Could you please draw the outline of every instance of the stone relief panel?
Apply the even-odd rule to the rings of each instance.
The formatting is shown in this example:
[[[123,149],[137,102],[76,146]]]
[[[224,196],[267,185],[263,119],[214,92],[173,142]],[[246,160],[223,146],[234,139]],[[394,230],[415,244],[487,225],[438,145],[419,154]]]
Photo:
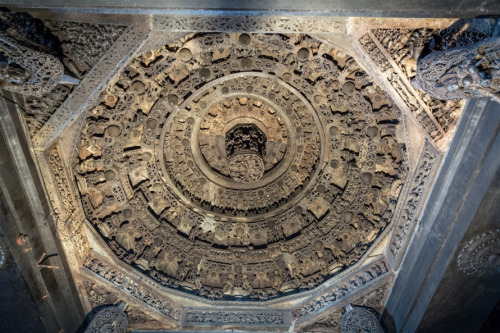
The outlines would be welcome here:
[[[389,246],[389,257],[398,265],[401,261],[411,238],[411,235],[418,222],[416,219],[419,209],[423,203],[423,199],[426,193],[427,188],[431,182],[433,173],[439,159],[439,153],[427,143],[423,148],[414,176],[413,180],[409,185],[409,190],[399,217],[394,226],[394,231]]]
[[[297,323],[303,322],[307,319],[346,298],[357,292],[368,284],[371,284],[385,276],[389,275],[390,273],[388,265],[384,259],[380,259],[370,264],[360,268],[358,271],[353,273],[342,281],[323,291],[318,292],[318,294],[310,298],[303,303],[298,305],[292,309],[292,317],[299,322]]]
[[[395,90],[422,126],[434,141],[438,141],[448,134],[452,132],[460,116],[463,102],[459,100],[444,100],[442,96],[428,94],[421,90],[415,88],[411,83],[411,79],[415,78],[417,71],[417,63],[419,59],[432,52],[449,49],[458,46],[477,42],[491,37],[494,27],[493,23],[486,20],[461,20],[445,29],[423,27],[415,28],[366,28],[365,32],[361,33],[358,41],[362,47]]]
[[[7,11],[0,11],[0,32],[2,36],[2,54],[6,54],[10,58],[8,68],[3,71],[3,88],[23,95],[22,100],[23,115],[31,136],[35,134],[66,99],[78,81],[70,78],[62,80],[63,73],[82,79],[97,63],[126,28],[123,26],[42,20],[34,18],[25,13],[15,13]]]
[[[53,209],[56,227],[60,238],[63,242],[67,251],[74,254],[80,261],[85,257],[88,250],[88,243],[82,227],[82,218],[81,211],[71,188],[71,182],[65,167],[60,151],[59,146],[56,145],[49,150],[45,156],[50,172],[52,183],[46,183],[49,200]]]
[[[84,287],[92,308],[96,308],[100,306],[116,304],[120,303],[121,301],[117,294],[98,284],[88,281],[84,281]],[[147,328],[149,329],[162,328],[164,325],[133,306],[129,304],[125,310],[128,320],[128,328],[135,329]]]
[[[394,208],[407,173],[406,148],[401,133],[400,112],[350,56],[307,35],[249,34],[220,34],[205,33],[190,35],[131,61],[115,83],[108,87],[100,104],[91,111],[85,123],[72,165],[86,216],[119,258],[163,285],[211,299],[242,300],[265,300],[312,288],[356,263],[391,220]],[[252,173],[238,173],[241,166],[252,166]]]
[[[179,308],[170,300],[164,297],[160,297],[152,288],[148,287],[144,281],[137,281],[132,277],[116,269],[109,266],[100,259],[91,253],[90,253],[84,261],[83,266],[104,279],[110,282],[119,288],[155,309],[170,318],[176,321],[179,321],[181,312]]]
[[[261,33],[313,33],[317,32],[328,33],[345,33],[346,29],[346,19],[339,17],[317,16],[313,17],[303,16],[288,17],[270,16],[263,17],[251,16],[230,16],[226,17],[222,16],[213,17],[207,16],[166,16],[161,15],[155,16],[153,21],[154,29],[176,32],[238,32]]]
[[[284,310],[261,309],[241,310],[231,308],[229,312],[228,309],[214,310],[213,308],[205,309],[192,309],[186,308],[183,316],[182,323],[184,327],[195,326],[214,326],[219,327],[227,325],[237,326],[240,325],[244,327],[255,326],[262,326],[289,327],[291,320],[290,311]]]
[[[374,314],[380,319],[380,314],[382,314],[384,309],[384,302],[390,289],[390,284],[385,284],[380,287],[359,298],[354,298],[349,303],[353,306],[361,307],[373,310]],[[314,323],[299,328],[298,332],[341,332],[340,323],[345,310],[343,307],[330,313]]]

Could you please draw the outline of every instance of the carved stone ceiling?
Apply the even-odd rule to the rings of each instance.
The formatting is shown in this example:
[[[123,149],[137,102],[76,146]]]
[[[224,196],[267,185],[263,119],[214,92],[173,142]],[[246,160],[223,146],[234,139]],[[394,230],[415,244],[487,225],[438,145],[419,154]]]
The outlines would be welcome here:
[[[454,21],[450,20],[373,20],[314,18],[293,18],[285,23],[273,17],[256,22],[246,17],[233,24],[188,17],[183,23],[156,17],[147,22],[113,25],[52,21],[45,24],[60,42],[65,70],[82,80],[73,87],[60,85],[49,95],[24,100],[26,122],[57,221],[57,226],[87,308],[105,302],[128,301],[133,316],[132,327],[148,328],[204,327],[216,325],[288,328],[294,321],[297,328],[319,330],[337,325],[341,307],[350,302],[383,310],[383,303],[416,224],[416,217],[434,172],[459,117],[462,103],[437,101],[411,87],[416,60],[431,39]],[[191,19],[197,22],[196,29],[183,26]],[[229,307],[233,315],[224,316]]]
[[[352,57],[308,35],[260,34],[195,34],[143,55],[130,62],[114,85],[108,87],[102,103],[90,111],[82,132],[72,170],[77,182],[85,215],[118,257],[164,285],[214,299],[267,299],[311,288],[356,263],[388,224],[407,172],[404,139],[400,115],[386,94],[375,85]]]

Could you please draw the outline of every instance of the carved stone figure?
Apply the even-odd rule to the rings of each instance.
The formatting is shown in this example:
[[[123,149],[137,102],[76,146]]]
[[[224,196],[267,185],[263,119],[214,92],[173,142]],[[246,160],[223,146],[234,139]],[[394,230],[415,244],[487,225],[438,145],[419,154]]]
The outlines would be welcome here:
[[[496,38],[483,42],[439,52],[433,53],[420,60],[419,61],[416,76],[412,82],[415,87],[422,89],[432,96],[442,100],[455,100],[479,97],[491,97],[500,102],[500,39]]]
[[[4,33],[0,33],[0,51],[4,54],[4,58],[0,63],[0,87],[7,90],[30,96],[41,96],[51,91],[60,81],[64,73],[64,68],[61,62],[57,58],[50,54],[38,51],[34,47],[30,47],[27,41],[22,42],[11,36]]]

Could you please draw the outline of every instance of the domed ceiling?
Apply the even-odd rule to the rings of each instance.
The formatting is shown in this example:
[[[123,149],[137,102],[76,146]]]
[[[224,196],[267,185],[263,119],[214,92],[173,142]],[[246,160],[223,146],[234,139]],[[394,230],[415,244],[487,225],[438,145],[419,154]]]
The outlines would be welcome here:
[[[188,293],[219,300],[266,300],[310,289],[357,263],[391,221],[398,197],[407,174],[407,146],[400,111],[350,55],[328,43],[304,34],[232,34],[211,33],[190,35],[133,59],[119,75],[118,81],[107,88],[101,103],[91,110],[85,121],[72,166],[86,217],[118,258],[162,285]]]

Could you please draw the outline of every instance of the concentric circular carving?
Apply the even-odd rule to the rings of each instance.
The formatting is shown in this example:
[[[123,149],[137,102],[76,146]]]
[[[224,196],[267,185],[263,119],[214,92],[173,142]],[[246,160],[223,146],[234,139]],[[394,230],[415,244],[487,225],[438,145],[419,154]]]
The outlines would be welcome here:
[[[500,271],[500,229],[484,233],[470,240],[462,249],[457,259],[458,266],[462,272],[470,276],[477,276],[498,274]]]
[[[368,77],[351,57],[309,36],[261,34],[197,34],[168,45],[130,63],[115,84],[108,88],[102,103],[89,114],[74,167],[86,215],[118,256],[162,284],[211,298],[266,299],[314,287],[329,277],[356,263],[389,222],[406,171],[399,116],[388,98]]]

